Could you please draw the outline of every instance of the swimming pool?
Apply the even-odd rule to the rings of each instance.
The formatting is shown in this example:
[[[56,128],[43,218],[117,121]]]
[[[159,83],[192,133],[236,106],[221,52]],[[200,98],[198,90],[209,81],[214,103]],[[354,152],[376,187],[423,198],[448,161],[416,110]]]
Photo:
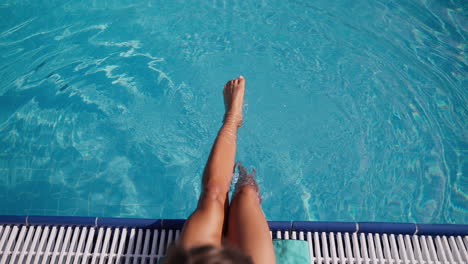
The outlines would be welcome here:
[[[223,107],[221,89],[225,81],[241,74],[247,78],[245,119],[238,138],[238,159],[246,166],[255,167],[262,194],[264,214],[271,220],[374,221],[466,224],[468,219],[466,163],[467,143],[467,97],[466,12],[461,1],[257,1],[123,1],[4,1],[0,6],[0,81],[0,214],[173,218],[184,218],[194,209],[199,189],[200,176],[213,140],[221,123]]]

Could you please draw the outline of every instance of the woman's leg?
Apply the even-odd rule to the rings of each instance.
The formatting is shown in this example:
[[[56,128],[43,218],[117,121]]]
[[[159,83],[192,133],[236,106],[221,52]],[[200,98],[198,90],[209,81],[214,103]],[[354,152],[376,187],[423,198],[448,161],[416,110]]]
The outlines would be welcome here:
[[[234,165],[234,161],[236,149],[236,142],[237,130],[242,120],[242,109],[245,81],[242,76],[226,83],[223,91],[226,110],[223,124],[214,143],[203,174],[202,183],[202,192],[200,196],[197,208],[188,219],[183,228],[181,235],[181,243],[183,247],[188,248],[210,244],[208,245],[220,246],[225,220],[225,213],[227,209],[228,202],[227,195],[232,177]]]
[[[231,245],[239,248],[253,259],[255,264],[270,264],[275,263],[275,258],[272,241],[269,231],[268,225],[260,206],[260,199],[258,191],[258,187],[253,178],[254,170],[251,174],[247,174],[245,170],[242,166],[238,165],[240,173],[239,181],[236,185],[234,196],[229,208],[229,214],[227,238]]]

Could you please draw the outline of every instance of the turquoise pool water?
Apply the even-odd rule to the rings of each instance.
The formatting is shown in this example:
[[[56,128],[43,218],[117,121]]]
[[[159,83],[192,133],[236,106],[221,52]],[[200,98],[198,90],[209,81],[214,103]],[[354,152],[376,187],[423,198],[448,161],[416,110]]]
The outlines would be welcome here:
[[[184,218],[194,209],[200,188],[199,179],[213,140],[221,123],[223,107],[221,90],[225,81],[241,74],[246,77],[245,120],[238,139],[238,160],[248,167],[255,167],[262,194],[265,214],[271,220],[374,221],[468,224],[467,132],[467,14],[465,1],[404,0],[400,1],[291,1],[268,0],[252,1],[176,1],[7,1],[0,4],[0,214],[106,216],[166,218]]]

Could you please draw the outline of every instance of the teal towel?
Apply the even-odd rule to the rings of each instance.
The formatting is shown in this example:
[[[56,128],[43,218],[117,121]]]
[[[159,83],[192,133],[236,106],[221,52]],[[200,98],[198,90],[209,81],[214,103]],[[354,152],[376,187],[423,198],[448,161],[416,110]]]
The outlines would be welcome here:
[[[277,264],[310,264],[310,258],[308,249],[308,245],[306,241],[298,240],[273,240],[273,243],[276,259]]]

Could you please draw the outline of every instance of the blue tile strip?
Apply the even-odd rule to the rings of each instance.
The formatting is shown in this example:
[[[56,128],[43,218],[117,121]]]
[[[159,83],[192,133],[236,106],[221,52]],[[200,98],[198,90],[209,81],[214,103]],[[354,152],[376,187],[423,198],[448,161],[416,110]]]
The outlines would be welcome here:
[[[100,227],[126,227],[147,228],[158,229],[162,228],[162,221],[164,220],[158,219],[149,219],[129,218],[98,218],[97,222],[97,226]]]
[[[385,233],[400,234],[407,234],[412,235],[416,233],[416,224],[410,223],[390,223],[370,222],[361,222],[363,223],[358,223],[359,225],[359,232],[364,233],[377,233],[381,234]]]
[[[396,223],[362,222],[357,223],[345,222],[322,222],[300,221],[268,221],[269,228],[273,231],[292,231],[315,232],[345,232],[352,233],[356,232],[363,233],[376,233],[420,235],[459,235],[463,236],[468,235],[468,225],[458,224],[430,224]],[[182,228],[186,220],[184,219],[150,219],[128,218],[110,218],[88,217],[52,216],[22,216],[0,215],[0,224],[35,225],[62,225],[73,226],[77,225],[86,226],[109,227],[129,227],[159,229],[178,229]]]
[[[288,231],[292,229],[292,221],[268,221],[268,225],[270,229],[270,230],[275,231]]]
[[[51,216],[28,216],[27,223],[29,225],[74,225],[91,226],[95,226],[95,217],[75,217],[65,216],[61,217]]]
[[[26,224],[26,216],[15,216],[3,215],[5,216],[0,216],[0,223],[9,224]]]
[[[297,231],[318,232],[346,232],[353,233],[357,231],[356,224],[357,223],[343,222],[320,222],[300,221],[296,221],[294,222],[293,223],[293,231]]]
[[[183,226],[186,220],[184,219],[163,219],[162,222],[162,228],[165,229],[181,229]]]
[[[463,236],[468,234],[468,225],[450,224],[418,224],[418,235],[438,235],[442,234],[447,235],[459,235]]]

